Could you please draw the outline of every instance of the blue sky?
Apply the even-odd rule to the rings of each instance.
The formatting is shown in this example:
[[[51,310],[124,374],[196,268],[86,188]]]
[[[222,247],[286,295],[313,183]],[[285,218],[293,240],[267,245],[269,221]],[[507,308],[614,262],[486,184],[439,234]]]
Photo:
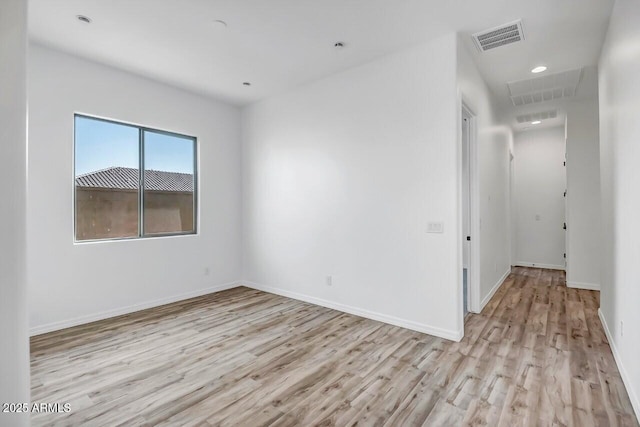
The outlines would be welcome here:
[[[113,166],[137,168],[139,164],[138,147],[138,129],[134,127],[80,116],[75,117],[75,165],[76,175],[79,175]],[[149,169],[185,173],[193,173],[194,157],[193,141],[189,138],[146,131],[145,136],[145,169]]]

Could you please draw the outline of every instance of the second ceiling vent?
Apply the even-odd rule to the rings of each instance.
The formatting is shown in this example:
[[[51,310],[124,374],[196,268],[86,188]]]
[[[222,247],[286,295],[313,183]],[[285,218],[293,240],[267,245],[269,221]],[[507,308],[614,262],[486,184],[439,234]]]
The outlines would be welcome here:
[[[522,41],[524,38],[521,19],[513,22],[473,34],[472,36],[477,48],[482,52],[502,46]]]
[[[521,124],[524,123],[529,123],[535,121],[539,121],[556,118],[558,114],[557,110],[549,110],[551,111],[546,111],[535,113],[520,115],[516,117],[517,122]]]

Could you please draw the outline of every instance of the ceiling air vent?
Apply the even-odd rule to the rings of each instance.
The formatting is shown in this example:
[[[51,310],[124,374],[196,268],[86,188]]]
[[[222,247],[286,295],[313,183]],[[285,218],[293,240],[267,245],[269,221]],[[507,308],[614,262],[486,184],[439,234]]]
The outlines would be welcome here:
[[[580,81],[582,73],[582,68],[579,68],[535,78],[507,83],[511,100],[514,106],[518,106],[544,102],[558,99],[569,98],[576,95],[578,85]]]
[[[513,22],[480,32],[473,34],[472,36],[477,48],[482,52],[495,48],[524,40],[524,36],[521,19]]]
[[[551,110],[549,111],[520,115],[516,117],[518,123],[526,123],[536,121],[540,121],[549,119],[556,118],[558,113],[557,110]]]

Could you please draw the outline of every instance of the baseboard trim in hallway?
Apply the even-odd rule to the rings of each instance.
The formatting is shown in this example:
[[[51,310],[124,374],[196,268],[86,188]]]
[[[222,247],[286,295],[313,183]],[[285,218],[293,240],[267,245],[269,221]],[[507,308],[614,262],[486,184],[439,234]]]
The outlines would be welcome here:
[[[565,266],[560,265],[546,264],[535,263],[527,262],[523,262],[521,261],[516,263],[515,262],[514,266],[532,268],[550,269],[553,270],[560,270],[564,271],[566,269]]]
[[[605,318],[600,308],[598,310],[598,314],[615,360],[616,364],[627,392],[637,419],[640,419],[640,401],[634,389],[633,389],[631,381],[627,371],[622,363],[620,356]]]
[[[290,291],[275,287],[260,284],[252,282],[244,281],[243,285],[250,288],[273,294],[290,298],[361,317],[386,323],[392,325],[458,342],[463,338],[464,330],[456,331],[448,330],[404,319],[393,316],[356,307]]]
[[[495,294],[496,292],[502,285],[509,276],[511,273],[511,267],[509,267],[509,268],[498,281],[494,285],[490,292],[485,296],[481,302],[479,312],[481,312]]]
[[[567,281],[567,287],[577,289],[581,289],[598,291],[602,290],[599,284],[587,283],[583,282]]]

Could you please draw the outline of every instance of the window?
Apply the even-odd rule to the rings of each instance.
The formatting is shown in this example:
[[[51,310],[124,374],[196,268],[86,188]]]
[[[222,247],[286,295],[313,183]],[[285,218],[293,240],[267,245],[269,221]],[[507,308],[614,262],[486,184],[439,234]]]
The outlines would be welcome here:
[[[196,230],[196,138],[192,137],[84,116],[75,115],[75,237],[77,241],[146,237],[183,234],[194,234]]]

